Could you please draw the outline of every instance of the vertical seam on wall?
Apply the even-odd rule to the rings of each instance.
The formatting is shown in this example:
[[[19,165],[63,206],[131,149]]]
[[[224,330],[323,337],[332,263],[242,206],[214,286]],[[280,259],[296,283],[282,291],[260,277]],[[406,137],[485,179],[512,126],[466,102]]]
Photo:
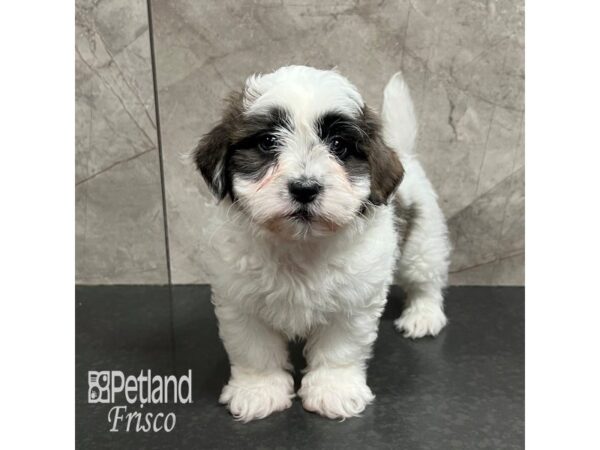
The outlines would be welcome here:
[[[170,254],[169,237],[165,182],[164,169],[164,162],[162,146],[162,141],[160,121],[159,103],[157,83],[157,76],[155,54],[151,4],[151,0],[147,0],[148,21],[152,77],[153,83],[153,88],[155,112],[155,119],[157,135],[157,142],[159,161],[159,166],[161,190],[163,215],[163,221],[165,248],[168,284],[170,288],[172,284]]]
[[[177,369],[176,364],[176,349],[174,319],[174,304],[171,267],[168,221],[165,180],[164,171],[164,164],[160,118],[159,99],[158,95],[156,63],[154,41],[154,36],[152,12],[151,0],[147,0],[148,26],[153,86],[157,139],[162,203],[163,216],[164,240],[167,270],[170,323],[172,368],[173,372]]]

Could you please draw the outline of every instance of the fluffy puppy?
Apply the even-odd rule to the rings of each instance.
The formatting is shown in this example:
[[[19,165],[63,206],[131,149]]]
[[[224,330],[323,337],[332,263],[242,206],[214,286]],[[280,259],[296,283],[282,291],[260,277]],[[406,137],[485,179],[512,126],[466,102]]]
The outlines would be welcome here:
[[[305,409],[333,419],[359,415],[374,397],[366,382],[366,369],[395,268],[407,294],[408,306],[394,325],[411,339],[439,333],[446,323],[441,292],[446,282],[450,247],[445,222],[432,187],[414,155],[413,148],[417,130],[411,99],[400,73],[393,76],[386,87],[381,117],[367,107],[357,89],[339,73],[302,66],[287,66],[267,75],[255,75],[248,78],[242,91],[231,96],[221,121],[201,140],[194,153],[196,165],[219,202],[216,215],[211,218],[210,239],[213,252],[213,298],[221,336],[231,364],[231,377],[220,398],[236,419],[247,422],[290,407],[295,394],[288,354],[289,339],[304,338],[307,368],[298,393]]]

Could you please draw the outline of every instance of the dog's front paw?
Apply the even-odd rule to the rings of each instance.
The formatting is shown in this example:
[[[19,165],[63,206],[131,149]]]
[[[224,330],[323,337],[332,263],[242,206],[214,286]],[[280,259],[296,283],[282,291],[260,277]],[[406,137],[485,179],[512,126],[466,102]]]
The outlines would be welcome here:
[[[395,327],[406,337],[411,338],[420,338],[429,335],[436,336],[447,323],[447,319],[441,307],[437,305],[416,305],[408,307],[394,323]]]
[[[302,398],[303,406],[307,411],[315,412],[323,416],[333,419],[343,419],[358,416],[375,397],[366,383],[363,371],[359,368],[322,368],[310,371],[304,376],[298,395]]]
[[[227,407],[235,419],[245,422],[257,419],[262,419],[274,412],[285,410],[291,406],[294,395],[294,384],[292,376],[283,370],[274,372],[265,372],[261,373],[232,367],[232,375],[230,381],[223,389],[219,401]]]

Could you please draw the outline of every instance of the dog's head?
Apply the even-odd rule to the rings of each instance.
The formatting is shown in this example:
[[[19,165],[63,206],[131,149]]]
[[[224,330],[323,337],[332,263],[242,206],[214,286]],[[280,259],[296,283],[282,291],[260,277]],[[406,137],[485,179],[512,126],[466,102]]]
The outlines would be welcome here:
[[[301,239],[329,235],[354,221],[371,205],[385,204],[403,177],[403,168],[395,152],[384,144],[381,134],[379,119],[364,103],[356,88],[344,77],[333,71],[324,71],[302,66],[288,66],[269,74],[249,77],[241,93],[231,95],[221,122],[202,138],[195,150],[195,162],[212,191],[220,200],[228,197],[255,223],[286,239]]]

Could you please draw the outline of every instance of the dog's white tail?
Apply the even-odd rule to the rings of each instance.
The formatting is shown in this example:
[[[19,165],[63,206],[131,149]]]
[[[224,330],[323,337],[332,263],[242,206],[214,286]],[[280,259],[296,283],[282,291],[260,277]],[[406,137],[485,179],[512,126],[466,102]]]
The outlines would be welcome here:
[[[412,100],[410,96],[409,90],[400,71],[392,76],[385,89],[381,116],[383,124],[383,135],[386,143],[401,155],[409,155],[413,154],[417,132],[417,125]]]

